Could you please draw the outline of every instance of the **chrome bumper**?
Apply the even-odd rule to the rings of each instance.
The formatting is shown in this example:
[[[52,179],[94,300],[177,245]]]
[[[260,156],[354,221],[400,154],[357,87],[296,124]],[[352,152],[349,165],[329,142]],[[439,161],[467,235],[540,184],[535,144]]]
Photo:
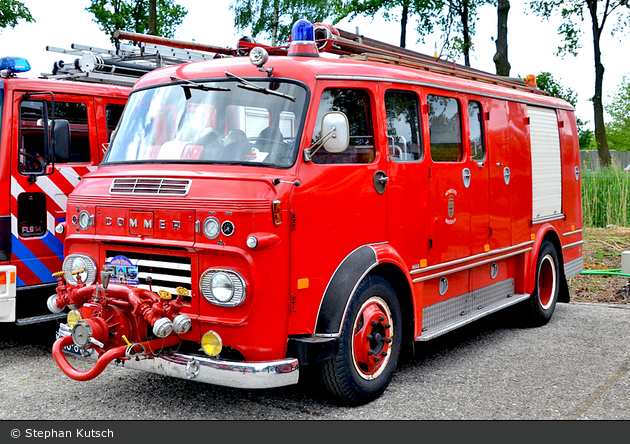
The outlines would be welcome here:
[[[297,384],[299,376],[299,370],[298,359],[290,358],[272,361],[258,362],[228,361],[196,355],[188,355],[165,350],[161,355],[151,358],[146,357],[115,361],[116,365],[124,368],[143,371],[173,377],[222,386],[249,389],[258,389],[279,387]],[[65,324],[61,324],[57,334],[57,338],[69,335],[70,331]],[[95,361],[97,357],[96,353],[88,353],[84,351],[83,358]],[[76,356],[78,353],[70,353]]]
[[[221,360],[198,356],[187,355],[179,353],[168,352],[153,359],[127,360],[119,361],[123,367],[148,372],[222,386],[248,389],[271,388],[297,384],[299,375],[298,359],[289,359],[261,362],[238,362]]]

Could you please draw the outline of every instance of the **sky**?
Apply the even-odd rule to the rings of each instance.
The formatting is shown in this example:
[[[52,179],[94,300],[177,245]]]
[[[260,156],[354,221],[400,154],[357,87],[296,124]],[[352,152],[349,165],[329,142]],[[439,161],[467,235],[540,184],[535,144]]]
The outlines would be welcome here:
[[[585,30],[580,41],[582,46],[577,57],[570,56],[560,57],[555,54],[562,41],[557,34],[559,19],[548,21],[530,12],[525,0],[511,0],[508,24],[508,46],[512,77],[549,72],[565,87],[574,90],[578,95],[577,116],[587,123],[587,128],[593,128],[593,108],[589,98],[593,96],[595,80],[592,43],[589,20],[580,25]],[[26,76],[36,77],[43,73],[50,73],[54,62],[60,60],[71,63],[75,57],[45,50],[47,46],[70,49],[71,43],[112,49],[109,39],[93,20],[93,15],[84,9],[90,5],[90,0],[21,0],[29,9],[36,23],[20,21],[15,28],[6,28],[0,32],[0,56],[18,56],[27,58],[33,68]],[[175,33],[175,39],[226,47],[236,47],[239,37],[249,34],[247,30],[238,31],[234,27],[234,17],[229,8],[232,0],[175,0],[188,10],[188,14]],[[621,38],[630,41],[630,33],[621,37],[609,35],[614,23],[609,22],[602,38],[602,60],[605,68],[604,83],[604,103],[609,102],[620,84],[624,74],[630,74],[630,63],[625,55],[627,51]],[[493,57],[496,50],[494,39],[497,33],[496,6],[486,5],[480,9],[470,66],[492,73],[496,72]],[[335,26],[346,31],[355,31],[356,27],[366,37],[397,45],[400,38],[400,25],[395,21],[386,21],[379,15],[373,19],[362,17],[340,22]],[[426,37],[424,43],[420,42],[412,21],[408,29],[406,48],[432,56],[436,44],[441,47],[442,36],[437,34]],[[455,61],[463,64],[463,57]]]

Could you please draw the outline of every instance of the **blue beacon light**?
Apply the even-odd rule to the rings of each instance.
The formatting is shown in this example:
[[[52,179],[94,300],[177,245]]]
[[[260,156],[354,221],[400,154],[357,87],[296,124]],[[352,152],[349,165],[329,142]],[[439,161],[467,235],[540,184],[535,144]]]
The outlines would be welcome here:
[[[288,56],[319,57],[319,53],[316,46],[314,36],[314,25],[309,21],[304,19],[300,19],[293,24],[291,40],[288,52]]]
[[[8,56],[0,58],[0,71],[7,71],[12,74],[18,73],[27,72],[31,69],[30,63],[24,58],[20,57],[13,57]]]

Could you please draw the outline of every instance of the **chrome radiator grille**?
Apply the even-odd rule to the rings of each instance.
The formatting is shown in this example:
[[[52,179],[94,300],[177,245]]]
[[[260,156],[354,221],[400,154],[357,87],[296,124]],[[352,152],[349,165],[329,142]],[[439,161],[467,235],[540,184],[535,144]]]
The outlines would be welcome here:
[[[110,190],[110,194],[126,194],[149,195],[169,195],[186,196],[190,190],[191,180],[187,179],[171,179],[149,178],[116,178],[112,183]]]
[[[124,256],[130,260],[134,265],[138,267],[138,274],[139,288],[149,289],[149,277],[151,281],[151,290],[156,293],[159,290],[165,290],[171,293],[174,297],[177,296],[176,288],[181,287],[186,288],[190,293],[192,288],[191,269],[191,258],[133,252],[107,251],[107,264],[116,256]],[[184,302],[190,302],[192,298],[189,296],[184,298]]]

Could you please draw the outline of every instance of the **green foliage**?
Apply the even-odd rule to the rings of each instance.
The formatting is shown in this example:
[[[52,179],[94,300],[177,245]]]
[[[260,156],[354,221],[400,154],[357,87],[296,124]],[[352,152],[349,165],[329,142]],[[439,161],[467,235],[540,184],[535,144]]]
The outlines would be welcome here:
[[[91,0],[91,5],[85,9],[96,17],[93,21],[99,24],[100,29],[110,36],[112,43],[116,44],[117,40],[112,36],[116,30],[139,33],[147,33],[149,16],[149,0]],[[183,21],[188,11],[182,6],[175,4],[174,0],[157,0],[156,9],[156,35],[163,37],[170,38],[174,36],[175,30]]]
[[[0,30],[9,26],[14,29],[17,25],[19,20],[24,20],[33,23],[35,21],[30,12],[23,2],[16,0],[0,0]]]
[[[611,225],[626,227],[630,226],[630,174],[619,167],[600,168],[596,171],[582,171],[582,192],[583,226],[588,227],[598,227],[602,228]]]
[[[621,151],[630,151],[630,75],[624,75],[622,81],[613,97],[611,102],[606,107],[606,111],[610,114],[612,120],[606,125],[606,131],[610,149]]]
[[[256,38],[260,36],[270,41],[273,47],[288,41],[294,23],[300,19],[307,19],[313,23],[322,22],[331,16],[332,11],[339,7],[341,0],[236,0],[231,3],[230,8],[235,14],[234,25],[240,31],[250,29],[251,37]]]

